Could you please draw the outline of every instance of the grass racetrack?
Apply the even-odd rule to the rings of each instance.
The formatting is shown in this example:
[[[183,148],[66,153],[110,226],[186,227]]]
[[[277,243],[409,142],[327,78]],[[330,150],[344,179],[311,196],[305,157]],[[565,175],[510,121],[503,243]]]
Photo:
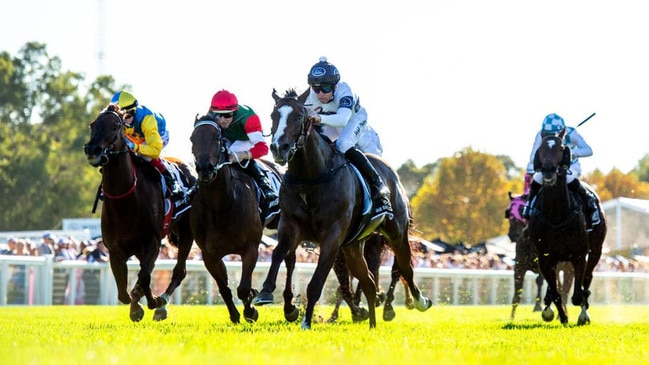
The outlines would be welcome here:
[[[649,306],[593,306],[589,311],[592,323],[581,328],[575,325],[580,309],[569,306],[570,325],[564,327],[556,320],[543,323],[540,312],[532,313],[532,305],[520,305],[514,321],[509,320],[511,306],[434,306],[424,313],[398,306],[396,318],[391,323],[381,320],[382,308],[377,309],[377,328],[370,330],[368,322],[352,323],[348,307],[343,306],[338,324],[314,322],[312,331],[301,330],[299,322],[287,323],[284,319],[281,305],[258,307],[260,320],[256,323],[231,324],[225,306],[172,305],[168,307],[169,318],[161,323],[152,321],[153,311],[146,310],[145,318],[139,323],[130,322],[127,306],[72,306],[0,307],[0,364],[15,364],[304,364],[550,364],[646,364],[649,358]],[[328,319],[332,306],[316,306],[315,317]]]

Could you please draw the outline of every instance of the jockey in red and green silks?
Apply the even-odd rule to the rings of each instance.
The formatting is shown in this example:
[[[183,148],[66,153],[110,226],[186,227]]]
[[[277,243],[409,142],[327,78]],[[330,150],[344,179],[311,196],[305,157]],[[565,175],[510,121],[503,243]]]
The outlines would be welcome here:
[[[173,195],[174,196],[182,192],[181,188],[173,175],[167,168],[160,158],[161,153],[163,149],[169,143],[169,135],[164,117],[159,113],[152,111],[145,106],[139,104],[136,98],[128,91],[123,90],[114,94],[110,103],[116,105],[125,112],[124,117],[124,135],[131,150],[149,161],[164,177]]]

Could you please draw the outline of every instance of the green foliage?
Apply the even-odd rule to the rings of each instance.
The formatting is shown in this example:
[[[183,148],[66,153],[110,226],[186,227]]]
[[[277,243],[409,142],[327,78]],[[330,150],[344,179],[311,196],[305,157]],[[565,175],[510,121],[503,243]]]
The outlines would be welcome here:
[[[0,218],[0,230],[58,229],[63,218],[89,217],[97,185],[100,180],[97,170],[86,164],[82,146],[88,139],[87,125],[105,104],[114,88],[112,78],[102,78],[89,87],[90,92],[84,92],[83,78],[80,74],[62,70],[60,59],[49,56],[44,45],[36,43],[27,43],[17,58],[12,58],[6,53],[0,54],[0,140],[0,199],[4,204],[6,210]]]
[[[0,340],[3,344],[2,364],[140,364],[157,363],[184,364],[214,363],[223,364],[245,363],[274,364],[409,364],[417,363],[502,365],[507,364],[644,364],[649,355],[646,344],[649,339],[649,306],[593,306],[589,309],[592,325],[580,327],[575,325],[579,309],[572,306],[568,309],[571,323],[563,327],[558,321],[542,322],[539,312],[532,312],[532,306],[520,306],[515,321],[509,321],[511,306],[434,306],[424,313],[396,306],[397,317],[389,323],[380,319],[381,309],[377,309],[377,327],[370,331],[367,321],[353,324],[348,310],[341,310],[341,317],[338,324],[314,323],[311,331],[301,330],[299,322],[289,323],[284,320],[281,305],[258,307],[259,319],[256,323],[230,324],[225,306],[168,306],[169,318],[162,322],[153,322],[151,310],[140,323],[132,323],[128,318],[129,306],[106,306],[0,307]],[[315,306],[315,318],[324,317],[331,313],[332,306]]]

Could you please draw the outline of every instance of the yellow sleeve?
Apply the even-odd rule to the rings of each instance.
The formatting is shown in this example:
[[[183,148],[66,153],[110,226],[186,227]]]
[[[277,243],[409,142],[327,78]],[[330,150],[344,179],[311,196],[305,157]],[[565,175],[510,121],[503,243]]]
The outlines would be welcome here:
[[[141,126],[146,144],[140,145],[137,151],[140,155],[154,159],[158,159],[162,150],[163,143],[158,131],[157,125],[157,121],[153,115],[147,115],[142,122]]]

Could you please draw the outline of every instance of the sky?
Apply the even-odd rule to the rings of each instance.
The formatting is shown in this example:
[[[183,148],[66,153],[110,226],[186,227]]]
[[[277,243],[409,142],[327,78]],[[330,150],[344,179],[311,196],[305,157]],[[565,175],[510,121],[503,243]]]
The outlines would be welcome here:
[[[128,83],[141,103],[165,115],[172,138],[164,153],[192,161],[190,138],[194,116],[206,113],[213,93],[223,88],[235,93],[241,103],[252,107],[260,117],[265,133],[270,133],[273,88],[282,93],[289,88],[305,91],[308,70],[322,55],[337,67],[369,113],[368,121],[379,133],[384,149],[384,158],[396,169],[409,159],[420,167],[468,148],[483,153],[509,156],[521,169],[527,165],[534,137],[545,115],[557,112],[573,127],[593,113],[597,115],[577,129],[594,150],[594,156],[580,159],[584,173],[598,169],[606,173],[615,168],[627,173],[648,153],[649,54],[647,46],[649,3],[642,1],[578,0],[574,1],[474,0],[331,1],[277,0],[198,1],[128,0],[0,0],[0,50],[15,56],[28,41],[46,44],[49,55],[61,58],[63,69],[83,73],[89,85],[98,75],[111,74],[119,85]]]

